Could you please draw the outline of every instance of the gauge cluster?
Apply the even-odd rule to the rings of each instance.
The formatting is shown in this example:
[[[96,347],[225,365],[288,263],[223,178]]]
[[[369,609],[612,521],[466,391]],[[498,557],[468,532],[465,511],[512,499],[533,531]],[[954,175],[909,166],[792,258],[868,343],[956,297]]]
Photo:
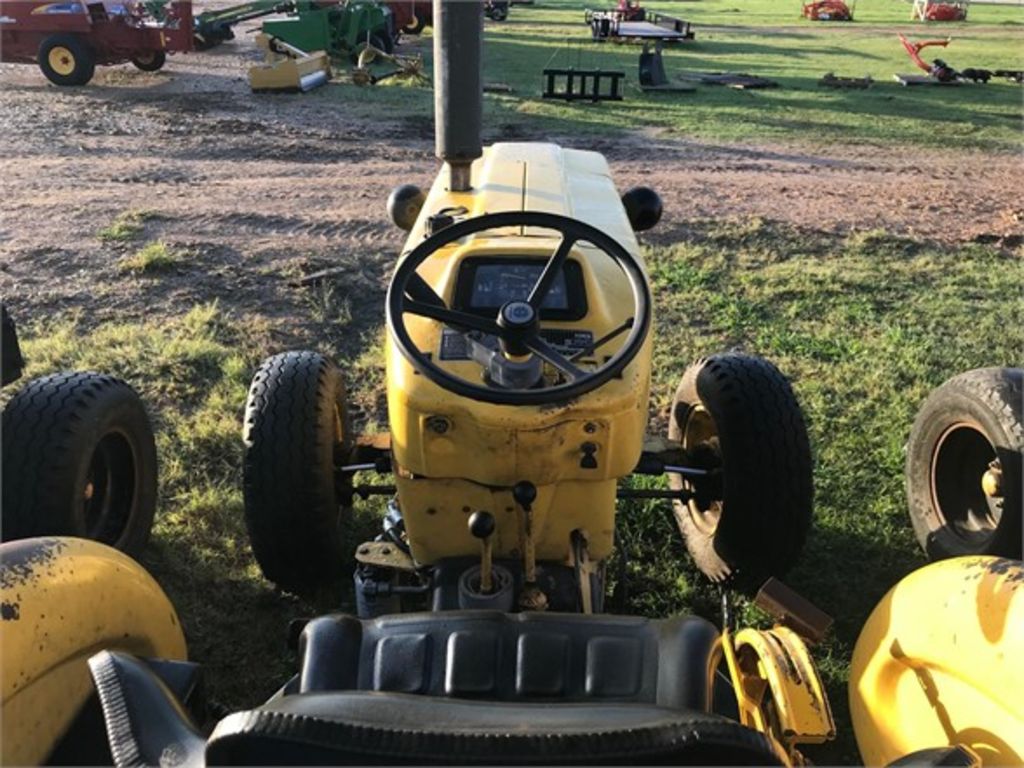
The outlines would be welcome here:
[[[542,259],[489,257],[467,258],[461,263],[456,282],[455,309],[493,317],[501,306],[510,301],[526,300],[543,271],[547,261]],[[587,302],[582,269],[576,261],[568,260],[555,279],[541,306],[541,320],[570,321],[582,319],[587,314]]]

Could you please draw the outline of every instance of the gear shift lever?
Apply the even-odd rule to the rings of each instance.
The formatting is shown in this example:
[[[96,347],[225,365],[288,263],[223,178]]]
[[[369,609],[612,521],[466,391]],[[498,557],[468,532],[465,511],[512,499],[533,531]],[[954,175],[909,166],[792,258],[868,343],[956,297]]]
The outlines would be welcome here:
[[[468,525],[470,534],[481,541],[480,592],[484,594],[490,594],[493,588],[492,571],[492,546],[490,538],[495,528],[495,520],[492,514],[482,510],[473,513],[469,518]]]

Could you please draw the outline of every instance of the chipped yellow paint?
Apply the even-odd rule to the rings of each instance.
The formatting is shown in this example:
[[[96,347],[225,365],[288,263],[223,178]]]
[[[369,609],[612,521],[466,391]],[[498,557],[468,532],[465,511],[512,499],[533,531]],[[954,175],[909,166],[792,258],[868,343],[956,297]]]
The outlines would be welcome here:
[[[514,504],[510,488],[497,488],[454,478],[431,479],[423,478],[412,479],[396,474],[396,484],[406,520],[410,517],[433,527],[425,535],[409,536],[413,557],[418,563],[430,563],[454,554],[479,554],[481,544],[468,532],[468,518],[474,511],[487,510],[494,516],[496,525],[491,539],[494,557],[521,557],[524,551],[525,515]],[[536,558],[541,560],[562,562],[567,559],[571,532],[580,528],[587,533],[589,558],[599,561],[609,556],[613,546],[616,482],[610,481],[567,481],[539,486],[532,510]]]
[[[182,629],[171,603],[153,578],[131,558],[98,542],[69,538],[36,538],[0,544],[0,627],[2,631],[0,730],[3,735],[0,759],[4,765],[40,764],[67,729],[92,689],[86,659],[100,650],[115,649],[146,657],[185,659],[186,649]]]
[[[977,752],[985,765],[1024,765],[1024,665],[1020,656],[1024,645],[1024,565],[1020,561],[989,557],[964,557],[933,563],[908,575],[883,598],[868,619],[855,646],[850,671],[849,694],[851,714],[861,756],[866,765],[883,765],[918,749],[964,744]]]
[[[763,682],[763,692],[770,695],[757,702],[760,708],[770,701],[774,710],[772,718],[765,718],[766,725],[774,730],[774,736],[790,754],[798,744],[817,744],[835,738],[835,726],[830,706],[822,683],[804,642],[794,631],[784,626],[776,626],[768,630],[743,629],[735,636],[735,651],[739,666],[744,675]]]

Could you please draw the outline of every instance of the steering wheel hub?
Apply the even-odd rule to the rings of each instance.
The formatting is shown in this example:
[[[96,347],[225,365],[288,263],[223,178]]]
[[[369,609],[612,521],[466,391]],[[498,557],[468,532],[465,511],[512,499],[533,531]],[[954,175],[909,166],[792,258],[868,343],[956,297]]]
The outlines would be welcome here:
[[[510,301],[502,306],[499,314],[498,325],[503,328],[512,329],[528,329],[532,327],[537,317],[536,313],[529,303],[522,301]]]

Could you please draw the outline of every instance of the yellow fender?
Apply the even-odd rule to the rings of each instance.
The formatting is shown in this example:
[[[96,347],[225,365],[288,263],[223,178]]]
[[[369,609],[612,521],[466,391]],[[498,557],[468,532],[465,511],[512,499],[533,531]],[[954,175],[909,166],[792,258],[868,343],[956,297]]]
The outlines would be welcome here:
[[[1024,765],[1024,573],[1022,562],[994,557],[964,557],[933,563],[907,576],[886,595],[872,613],[859,636],[852,659],[849,688],[850,709],[859,750],[866,766],[884,765],[915,750],[961,744],[972,748],[986,765]]]
[[[101,649],[116,649],[141,656],[183,660],[187,657],[184,636],[174,608],[155,580],[140,565],[121,552],[97,542],[72,538],[33,538],[0,545],[0,610],[2,633],[0,724],[3,736],[0,758],[5,765],[41,764],[67,729],[93,689],[86,660]]]

